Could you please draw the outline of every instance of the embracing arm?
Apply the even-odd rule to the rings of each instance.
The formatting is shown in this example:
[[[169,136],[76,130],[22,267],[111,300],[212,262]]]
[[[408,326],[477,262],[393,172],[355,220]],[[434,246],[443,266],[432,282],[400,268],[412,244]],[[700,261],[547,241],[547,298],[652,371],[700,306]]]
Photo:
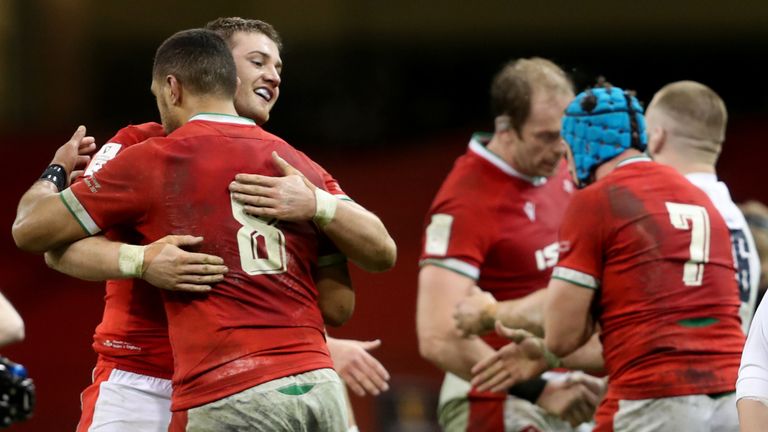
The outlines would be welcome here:
[[[476,336],[465,338],[455,329],[452,317],[455,307],[461,299],[468,295],[474,284],[472,279],[447,269],[433,265],[426,265],[420,270],[417,306],[417,330],[420,352],[423,357],[442,369],[469,381],[472,375],[471,370],[476,363],[494,353],[494,349]]]
[[[379,272],[389,270],[394,266],[396,259],[396,246],[381,220],[374,214],[356,203],[337,198],[337,208],[333,219],[321,228],[339,249],[343,253],[352,261],[365,270],[371,272]]]
[[[47,252],[44,256],[49,267],[60,272],[80,279],[98,281],[131,278],[140,278],[159,288],[173,290],[196,291],[206,291],[211,289],[210,285],[221,281],[228,270],[221,257],[200,253],[189,252],[181,248],[199,246],[204,238],[185,235],[169,235],[146,246],[135,246],[109,240],[102,236],[89,237]],[[141,253],[130,253],[139,249]]]
[[[17,211],[17,215],[13,225],[12,232],[16,246],[25,251],[41,253],[51,249],[87,236],[85,231],[65,206],[54,184],[47,181],[38,181],[25,193],[20,202]]]
[[[17,247],[26,251],[41,253],[51,249],[84,237],[88,234],[66,207],[60,196],[58,187],[50,181],[40,180],[33,184],[27,192],[22,196],[17,209],[17,215],[12,228],[12,234]],[[94,138],[85,136],[86,129],[80,125],[68,142],[59,147],[50,165],[59,165],[63,172],[58,173],[58,180],[62,188],[69,184],[69,176],[86,165],[90,159],[89,155],[95,148]]]
[[[317,187],[305,178],[303,174],[285,161],[274,152],[273,160],[284,175],[280,177],[271,177],[252,174],[238,174],[229,188],[235,200],[242,203],[246,212],[254,216],[274,217],[281,220],[294,221],[302,221],[315,220],[318,226],[334,243],[339,250],[364,270],[373,272],[384,271],[393,267],[396,259],[396,245],[379,218],[356,203],[340,199]]]

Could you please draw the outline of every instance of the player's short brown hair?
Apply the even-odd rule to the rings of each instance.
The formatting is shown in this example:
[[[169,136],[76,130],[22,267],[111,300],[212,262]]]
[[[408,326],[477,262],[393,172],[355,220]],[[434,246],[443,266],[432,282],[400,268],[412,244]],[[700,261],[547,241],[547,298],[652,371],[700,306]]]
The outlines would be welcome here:
[[[543,91],[574,93],[573,83],[566,73],[552,61],[537,57],[532,58],[518,59],[508,63],[497,73],[492,82],[491,89],[491,108],[494,116],[507,115],[510,119],[512,128],[519,133],[530,113],[533,91]]]
[[[182,85],[193,93],[201,95],[212,94],[229,97],[234,97],[237,87],[237,76],[235,64],[230,51],[224,40],[217,34],[211,31],[203,29],[191,29],[178,32],[164,41],[156,52],[153,69],[153,79],[159,82],[169,75],[173,75]]]
[[[246,19],[239,17],[221,17],[209,22],[205,25],[205,29],[215,32],[226,41],[230,42],[233,35],[238,32],[249,33],[259,33],[264,35],[274,42],[278,49],[282,52],[283,46],[282,41],[279,34],[271,24],[260,20],[252,19]]]
[[[727,122],[727,111],[724,103],[720,96],[709,87],[703,84],[693,81],[678,81],[667,85],[657,92],[652,103],[654,107],[660,109],[668,116],[675,120],[675,129],[687,137],[710,142],[716,145],[718,152],[720,144],[724,141]]]

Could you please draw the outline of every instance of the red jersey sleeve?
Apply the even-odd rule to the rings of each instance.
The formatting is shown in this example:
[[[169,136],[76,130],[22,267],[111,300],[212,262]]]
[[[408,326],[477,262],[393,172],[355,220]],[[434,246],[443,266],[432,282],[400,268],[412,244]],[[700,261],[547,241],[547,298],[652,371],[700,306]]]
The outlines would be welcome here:
[[[328,192],[336,196],[341,199],[351,200],[342,189],[336,179],[322,167],[302,152],[297,150],[300,156],[306,160],[306,162],[320,174],[323,182],[323,188]]]
[[[91,161],[85,170],[84,177],[93,175],[111,160],[115,158],[120,152],[126,148],[144,141],[150,138],[166,136],[162,125],[152,122],[136,125],[130,125],[125,127],[120,130],[100,148],[98,152],[94,154]]]
[[[121,153],[121,157],[115,159],[92,175],[62,191],[61,197],[67,207],[86,231],[92,235],[115,225],[130,222],[135,223],[147,212],[153,195],[152,191],[157,187],[154,176],[157,171],[150,166],[156,159],[152,145],[133,146]]]
[[[552,277],[566,281],[584,287],[594,289],[598,289],[603,269],[603,243],[605,224],[602,216],[604,213],[599,196],[600,189],[593,187],[575,193],[566,210],[560,229],[559,239],[560,247],[558,264],[553,271]]]
[[[496,225],[491,216],[484,216],[485,212],[481,208],[471,205],[466,198],[462,200],[454,197],[438,204],[433,207],[427,217],[420,265],[431,264],[446,268],[476,280],[480,277],[480,269],[495,238]]]

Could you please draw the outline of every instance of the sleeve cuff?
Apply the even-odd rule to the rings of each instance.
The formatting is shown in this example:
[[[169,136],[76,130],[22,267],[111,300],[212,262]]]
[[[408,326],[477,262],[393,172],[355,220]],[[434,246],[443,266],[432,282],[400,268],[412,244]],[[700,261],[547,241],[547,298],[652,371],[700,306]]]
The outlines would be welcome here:
[[[433,265],[450,270],[474,280],[478,280],[480,275],[480,269],[477,267],[464,261],[453,258],[438,259],[432,258],[428,258],[420,261],[419,266],[423,267],[427,265]]]
[[[86,233],[90,235],[94,235],[101,231],[101,229],[90,216],[86,209],[85,209],[71,190],[71,188],[67,188],[59,194],[65,206],[75,218]]]
[[[558,266],[553,269],[552,278],[561,280],[586,288],[597,290],[600,284],[599,280],[593,276],[576,270]]]
[[[340,253],[335,254],[322,256],[318,257],[318,267],[327,267],[343,263],[345,263],[347,260],[346,256]]]

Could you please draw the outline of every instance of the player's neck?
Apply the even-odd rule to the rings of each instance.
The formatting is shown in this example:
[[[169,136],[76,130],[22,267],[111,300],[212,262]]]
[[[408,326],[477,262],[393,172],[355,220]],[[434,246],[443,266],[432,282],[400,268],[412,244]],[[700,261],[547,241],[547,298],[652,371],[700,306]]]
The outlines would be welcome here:
[[[234,106],[233,101],[229,99],[209,98],[196,98],[196,100],[191,100],[185,108],[186,119],[188,119],[200,113],[208,113],[223,114],[237,116],[238,114]]]
[[[626,159],[643,155],[640,151],[632,148],[626,150],[617,156],[597,167],[595,171],[595,179],[598,180],[607,175],[616,168],[616,166]]]
[[[659,154],[654,157],[654,160],[660,163],[670,166],[680,173],[684,175],[699,173],[716,174],[715,168],[714,164],[698,160],[697,161],[693,155],[685,155],[674,153],[667,154]]]
[[[492,152],[498,156],[505,162],[516,169],[513,159],[511,146],[509,144],[505,144],[506,140],[497,132],[491,138],[491,139],[486,146],[487,149]],[[515,133],[510,131],[509,131],[509,133]]]

